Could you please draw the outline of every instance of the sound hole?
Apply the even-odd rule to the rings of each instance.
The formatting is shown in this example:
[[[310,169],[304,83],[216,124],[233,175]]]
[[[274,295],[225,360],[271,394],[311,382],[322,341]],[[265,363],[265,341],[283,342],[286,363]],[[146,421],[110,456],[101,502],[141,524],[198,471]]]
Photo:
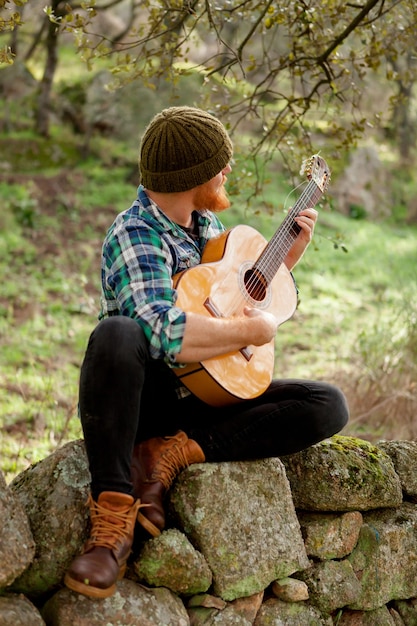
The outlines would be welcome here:
[[[264,300],[266,296],[267,290],[267,283],[264,277],[260,271],[256,269],[252,268],[245,272],[244,277],[244,281],[245,287],[248,293],[253,300],[260,302]]]

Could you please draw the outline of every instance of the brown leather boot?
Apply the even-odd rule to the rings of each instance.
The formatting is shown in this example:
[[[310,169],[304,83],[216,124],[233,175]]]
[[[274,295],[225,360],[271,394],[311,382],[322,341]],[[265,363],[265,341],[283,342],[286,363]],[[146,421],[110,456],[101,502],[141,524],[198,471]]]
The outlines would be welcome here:
[[[159,536],[165,525],[165,514],[163,504],[163,498],[178,474],[185,468],[191,464],[205,462],[205,455],[197,442],[187,437],[186,433],[180,431],[173,437],[156,437],[143,442],[135,446],[132,460],[131,473],[135,498],[139,498],[144,508],[144,513],[138,512],[138,522],[154,537]]]
[[[90,507],[91,529],[90,537],[85,544],[82,554],[74,559],[64,578],[65,585],[72,590],[93,598],[104,598],[114,594],[116,587],[116,581],[123,577],[133,541],[134,529],[138,511],[141,504],[130,495],[116,492],[101,492],[96,503],[90,495],[88,502]]]

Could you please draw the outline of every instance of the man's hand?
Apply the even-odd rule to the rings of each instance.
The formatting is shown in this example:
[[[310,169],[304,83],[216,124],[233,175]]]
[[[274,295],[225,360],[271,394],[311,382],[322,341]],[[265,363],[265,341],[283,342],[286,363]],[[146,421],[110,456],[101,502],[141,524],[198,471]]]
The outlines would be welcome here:
[[[312,208],[308,208],[300,212],[294,219],[301,229],[293,245],[289,251],[285,260],[285,264],[290,271],[297,263],[298,263],[312,239],[316,222],[318,217],[318,213],[316,209]]]
[[[254,324],[251,325],[251,332],[253,335],[248,343],[258,346],[264,345],[273,339],[277,331],[278,321],[273,314],[255,308],[245,307],[243,312],[245,316],[254,318]]]

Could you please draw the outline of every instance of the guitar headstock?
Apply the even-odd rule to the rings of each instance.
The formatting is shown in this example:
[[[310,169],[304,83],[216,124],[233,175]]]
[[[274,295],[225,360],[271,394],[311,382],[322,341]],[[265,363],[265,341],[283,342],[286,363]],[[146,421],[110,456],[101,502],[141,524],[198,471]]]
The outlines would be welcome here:
[[[301,166],[300,173],[302,175],[306,175],[306,177],[316,183],[316,184],[324,194],[330,181],[331,172],[325,160],[317,154],[316,154],[303,161]]]

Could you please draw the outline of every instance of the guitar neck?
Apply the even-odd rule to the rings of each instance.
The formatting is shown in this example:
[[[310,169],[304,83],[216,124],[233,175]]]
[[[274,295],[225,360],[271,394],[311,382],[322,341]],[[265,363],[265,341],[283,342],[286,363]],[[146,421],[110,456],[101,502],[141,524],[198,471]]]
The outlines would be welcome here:
[[[314,181],[310,181],[299,198],[289,212],[257,260],[254,265],[254,269],[260,272],[268,285],[269,285],[288,253],[299,233],[301,229],[294,219],[303,209],[314,207],[322,195],[322,190],[318,187]]]

